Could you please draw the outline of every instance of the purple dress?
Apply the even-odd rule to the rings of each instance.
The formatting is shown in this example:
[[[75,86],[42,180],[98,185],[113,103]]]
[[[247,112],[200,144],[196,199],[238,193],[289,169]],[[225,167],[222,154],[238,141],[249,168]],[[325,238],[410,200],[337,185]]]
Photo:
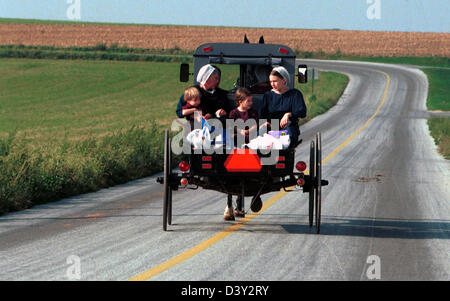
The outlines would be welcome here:
[[[257,124],[258,124],[259,118],[257,111],[253,109],[249,109],[248,111],[244,112],[239,111],[238,108],[236,108],[229,113],[229,118],[234,120],[241,119],[245,122],[246,121],[249,119],[254,119],[256,123]],[[249,141],[249,136],[248,132],[245,136],[245,143],[248,143]],[[239,134],[239,132],[236,133]]]

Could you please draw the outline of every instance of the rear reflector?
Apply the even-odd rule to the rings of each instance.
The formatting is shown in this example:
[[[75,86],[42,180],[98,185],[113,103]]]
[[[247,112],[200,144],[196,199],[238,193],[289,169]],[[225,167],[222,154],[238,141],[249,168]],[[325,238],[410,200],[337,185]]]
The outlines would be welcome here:
[[[297,162],[296,167],[297,170],[301,172],[305,171],[307,166],[306,167],[306,163],[302,161],[298,161],[300,162]]]
[[[281,161],[285,161],[285,157],[284,156],[281,156],[279,157],[278,158],[279,163]]]
[[[211,162],[212,161],[212,157],[210,156],[202,156],[202,161],[207,162]]]
[[[297,181],[297,182],[299,186],[303,186],[305,184],[305,180],[303,178],[299,178]]]
[[[212,164],[207,163],[203,163],[205,164],[202,164],[202,169],[212,169]]]
[[[190,168],[190,166],[188,162],[184,161],[183,161],[179,163],[179,167],[180,171],[185,172],[187,172]]]
[[[277,165],[276,163],[276,168],[279,169],[284,169],[285,168],[285,164],[283,163],[278,163]]]
[[[258,172],[262,169],[261,161],[256,151],[249,149],[235,149],[227,158],[225,162],[224,161],[224,166],[228,172]]]

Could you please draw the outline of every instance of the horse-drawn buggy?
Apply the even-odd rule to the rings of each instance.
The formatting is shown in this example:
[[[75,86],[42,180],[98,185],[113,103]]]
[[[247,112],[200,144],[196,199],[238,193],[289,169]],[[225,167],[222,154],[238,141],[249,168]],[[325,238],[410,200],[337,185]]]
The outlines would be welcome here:
[[[174,168],[173,155],[173,140],[166,129],[164,144],[164,172],[163,177],[158,177],[157,181],[163,185],[163,228],[165,232],[172,223],[172,192],[181,188],[194,189],[201,188],[216,191],[227,194],[229,203],[233,196],[239,196],[244,203],[245,197],[251,197],[249,208],[254,212],[259,212],[262,208],[261,195],[276,191],[283,190],[294,193],[301,191],[309,194],[309,226],[313,226],[315,221],[316,232],[320,233],[321,205],[321,194],[322,186],[328,185],[328,181],[322,179],[321,135],[317,132],[315,140],[310,143],[309,165],[304,161],[295,162],[295,149],[303,141],[300,140],[286,148],[272,149],[253,149],[246,147],[237,147],[224,144],[220,146],[211,146],[207,149],[190,147],[187,159],[178,164],[178,171]],[[268,76],[265,70],[269,70],[275,66],[282,66],[288,71],[291,78],[298,77],[298,82],[303,83],[307,81],[306,65],[296,65],[295,54],[290,48],[283,45],[268,44],[232,43],[212,43],[199,46],[194,54],[194,84],[197,84],[197,75],[202,66],[209,64],[221,65],[222,64],[239,66],[239,76],[236,81],[236,86],[245,87],[252,91],[253,99],[253,106],[258,110],[264,93],[269,90]],[[182,64],[180,70],[180,80],[186,82],[189,77],[189,65]],[[230,103],[234,97],[235,88],[227,91]],[[289,84],[290,88],[294,87],[293,79]]]

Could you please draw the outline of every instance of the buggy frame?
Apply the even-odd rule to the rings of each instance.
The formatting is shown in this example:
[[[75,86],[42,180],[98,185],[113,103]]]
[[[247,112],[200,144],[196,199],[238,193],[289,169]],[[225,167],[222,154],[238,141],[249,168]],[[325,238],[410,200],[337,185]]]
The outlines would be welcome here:
[[[322,179],[322,159],[321,132],[316,133],[315,141],[310,142],[309,173],[306,167],[307,163],[300,161],[295,166],[298,171],[294,171],[295,147],[303,141],[301,139],[296,146],[287,149],[279,150],[272,164],[261,164],[261,160],[268,156],[266,153],[247,149],[230,151],[221,153],[195,152],[188,155],[189,159],[179,164],[179,172],[173,168],[172,149],[172,140],[167,129],[164,138],[164,172],[163,177],[158,177],[156,181],[163,185],[163,230],[166,231],[168,226],[172,224],[172,192],[182,188],[195,189],[200,188],[218,191],[227,194],[229,198],[234,195],[241,196],[243,203],[246,196],[252,196],[250,207],[253,211],[258,211],[262,208],[254,207],[255,200],[264,194],[282,189],[295,192],[301,190],[309,195],[309,224],[311,228],[315,223],[316,233],[320,233],[321,203],[321,194],[322,186],[328,185],[328,181]],[[295,74],[295,53],[288,47],[283,45],[267,44],[212,43],[200,45],[194,53],[194,79],[202,66],[209,63],[222,64],[240,64],[240,77],[237,81],[238,86],[251,87],[251,82],[248,71],[257,66],[266,66],[271,67],[277,65],[284,66],[293,79]],[[298,65],[298,82],[303,83],[307,80],[306,65]],[[186,81],[189,77],[189,66],[182,63],[180,71],[180,81]],[[253,165],[232,164],[232,160],[243,162],[256,161]],[[263,96],[255,94],[254,106],[258,106],[258,96]],[[232,99],[234,91],[230,90],[228,99]],[[294,82],[290,81],[289,88],[293,88]],[[297,185],[297,189],[291,189]]]

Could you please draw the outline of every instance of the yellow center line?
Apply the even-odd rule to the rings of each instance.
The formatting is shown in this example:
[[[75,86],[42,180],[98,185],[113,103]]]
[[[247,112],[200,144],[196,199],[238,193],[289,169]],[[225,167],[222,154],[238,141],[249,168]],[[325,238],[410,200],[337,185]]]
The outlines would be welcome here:
[[[190,258],[213,245],[239,229],[275,203],[287,193],[285,191],[281,191],[265,202],[261,210],[257,213],[251,213],[247,215],[235,224],[227,228],[221,232],[206,240],[200,243],[192,248],[181,254],[141,274],[129,279],[129,281],[142,281],[147,280],[156,275],[186,260]]]
[[[142,281],[147,280],[167,270],[176,265],[185,261],[222,240],[248,223],[260,214],[262,213],[274,204],[288,192],[282,190],[265,202],[261,210],[257,213],[251,213],[247,215],[238,222],[222,231],[210,238],[198,244],[192,248],[176,256],[157,266],[129,279],[129,281]],[[377,72],[384,74],[387,79],[387,83],[382,100],[374,114],[368,119],[366,123],[348,138],[338,147],[329,154],[326,158],[322,160],[322,164],[328,161],[332,158],[350,142],[359,133],[371,122],[380,111],[385,102],[390,82],[390,77],[386,72],[374,70]],[[305,173],[309,173],[308,169]]]
[[[377,108],[374,114],[367,120],[365,124],[361,127],[348,138],[339,146],[329,154],[326,158],[322,160],[322,164],[326,162],[332,158],[341,150],[352,140],[354,139],[356,135],[360,133],[379,113],[381,109],[385,102],[387,96],[388,90],[390,83],[390,76],[386,73],[382,71],[374,70],[377,72],[381,73],[385,75],[387,79],[387,82],[383,97],[381,102]]]

